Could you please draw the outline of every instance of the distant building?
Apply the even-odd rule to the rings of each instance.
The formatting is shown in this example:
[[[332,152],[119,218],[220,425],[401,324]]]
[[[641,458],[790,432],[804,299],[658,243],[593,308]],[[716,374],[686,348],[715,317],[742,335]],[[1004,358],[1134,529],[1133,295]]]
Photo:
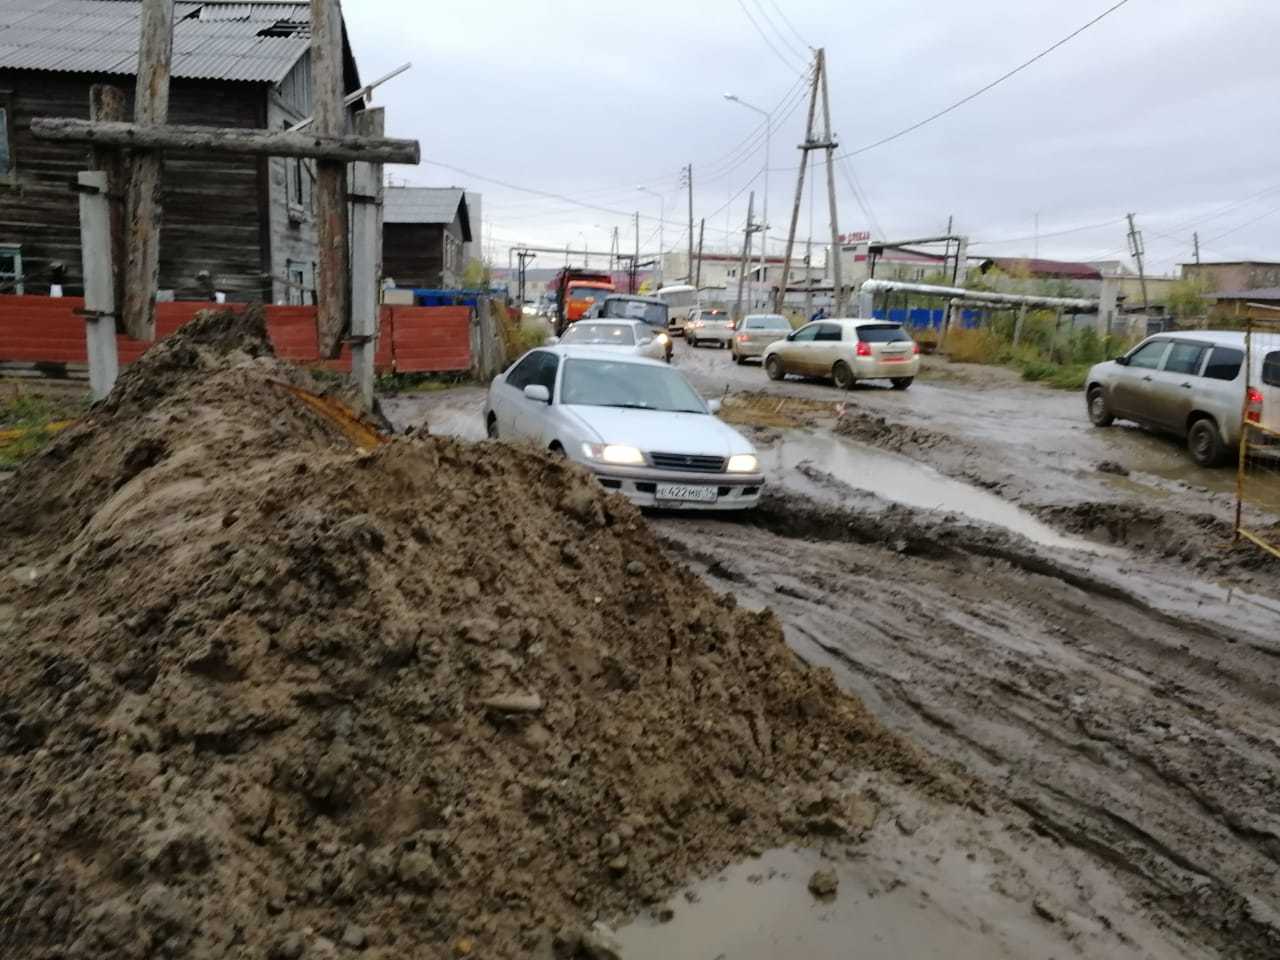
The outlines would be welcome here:
[[[464,242],[462,254],[464,265],[472,260],[484,261],[484,251],[482,231],[482,194],[472,191],[465,191],[464,195],[468,209],[472,240]]]
[[[666,254],[663,259],[663,276],[667,285],[692,284],[695,279],[700,279],[700,289],[709,293],[708,299],[718,302],[736,299],[738,280],[742,265],[741,254],[704,252],[701,258],[700,278],[698,269],[699,259],[695,253],[692,280],[689,268],[687,252],[675,252]],[[744,283],[744,299],[749,299],[754,288],[753,308],[765,306],[773,288],[780,284],[785,257],[774,255],[768,256],[762,269],[758,252],[747,264]],[[807,270],[803,257],[792,257],[788,287],[803,286],[809,276],[816,282],[823,276],[820,266]]]
[[[867,279],[892,280],[908,282],[918,282],[933,274],[943,271],[947,259],[941,253],[935,254],[902,247],[887,246],[867,240],[858,241],[841,244],[841,280],[845,287],[856,287]],[[834,279],[828,271],[825,276],[829,283]]]
[[[997,269],[1013,277],[1075,281],[1102,281],[1103,272],[1095,264],[1067,261],[1060,261],[1036,258],[1002,257],[992,257],[981,261],[978,268],[980,272],[986,273],[993,269]]]
[[[456,288],[462,285],[465,244],[475,242],[465,192],[459,188],[443,188],[388,186],[385,190],[383,216],[383,275],[400,288]]]
[[[1242,320],[1246,318],[1266,320],[1273,322],[1280,320],[1280,287],[1225,291],[1210,295],[1214,303],[1210,313],[1216,320]]]
[[[1206,281],[1210,291],[1242,291],[1280,287],[1280,262],[1266,261],[1237,261],[1233,262],[1191,263],[1180,264],[1182,278],[1200,278]]]

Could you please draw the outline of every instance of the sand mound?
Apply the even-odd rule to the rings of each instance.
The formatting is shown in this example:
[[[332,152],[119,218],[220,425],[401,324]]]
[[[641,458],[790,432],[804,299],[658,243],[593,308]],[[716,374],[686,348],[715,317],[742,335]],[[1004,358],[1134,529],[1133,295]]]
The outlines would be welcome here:
[[[571,931],[655,900],[695,874],[793,837],[857,834],[859,806],[835,786],[848,769],[872,767],[927,781],[919,756],[882,731],[858,703],[838,694],[827,674],[797,665],[770,614],[743,613],[665,557],[638,513],[571,466],[532,451],[427,438],[399,439],[370,454],[355,450],[332,425],[271,382],[306,379],[272,358],[258,320],[221,315],[202,319],[150,353],[122,378],[117,394],[15,476],[0,514],[0,767],[0,955],[29,958],[334,956],[358,950],[389,957],[572,955],[582,947]]]

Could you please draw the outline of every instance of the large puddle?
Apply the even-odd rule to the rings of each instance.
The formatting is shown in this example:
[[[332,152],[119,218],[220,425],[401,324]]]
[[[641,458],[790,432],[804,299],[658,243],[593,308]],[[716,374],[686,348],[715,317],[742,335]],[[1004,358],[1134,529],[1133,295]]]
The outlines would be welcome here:
[[[816,470],[849,487],[919,509],[960,514],[977,521],[1008,529],[1044,546],[1059,549],[1106,551],[1091,542],[1063,535],[1020,508],[988,492],[947,477],[914,460],[829,434],[819,435],[807,432],[789,432],[776,445],[761,451],[761,459],[774,481],[811,492],[812,482],[806,482]]]

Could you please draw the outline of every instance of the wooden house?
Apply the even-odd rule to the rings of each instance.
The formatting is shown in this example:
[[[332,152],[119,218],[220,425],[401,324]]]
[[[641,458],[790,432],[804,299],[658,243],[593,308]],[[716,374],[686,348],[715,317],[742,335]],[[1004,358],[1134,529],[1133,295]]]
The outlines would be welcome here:
[[[89,117],[90,87],[99,83],[115,84],[131,98],[138,57],[140,3],[135,0],[0,0],[0,292],[46,293],[59,281],[68,296],[82,293],[78,198],[73,186],[78,171],[86,168],[88,153],[82,146],[36,140],[29,129],[33,117]],[[170,156],[164,160],[159,288],[179,299],[209,299],[216,290],[230,299],[302,304],[314,300],[316,232],[311,205],[312,161],[278,158]],[[309,3],[305,2],[229,2],[225,0],[176,0],[169,119],[171,123],[266,129],[284,129],[311,115]],[[345,90],[359,89],[358,72],[344,33]]]
[[[453,289],[462,286],[465,245],[473,242],[471,217],[466,194],[462,188],[387,187],[385,191],[383,216],[383,274],[399,288],[432,288]]]

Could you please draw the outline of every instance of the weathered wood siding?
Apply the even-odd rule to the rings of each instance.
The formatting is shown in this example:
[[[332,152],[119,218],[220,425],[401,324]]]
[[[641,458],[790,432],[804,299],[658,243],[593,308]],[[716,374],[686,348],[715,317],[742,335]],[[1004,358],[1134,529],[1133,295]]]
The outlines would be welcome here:
[[[315,162],[288,158],[274,158],[269,161],[268,204],[269,247],[272,270],[272,298],[274,303],[311,304],[315,302],[316,229],[312,200],[315,172]],[[267,99],[267,128],[275,130],[284,129],[311,115],[310,54],[306,54]],[[303,272],[303,290],[291,285],[289,272],[292,265]]]
[[[408,224],[383,224],[383,276],[393,279],[398,288],[436,288],[442,286],[444,225]]]
[[[199,159],[170,156],[165,167],[159,287],[187,300],[207,294],[196,274],[207,269],[215,289],[225,291],[230,299],[245,300],[271,296],[268,219],[265,215],[269,161],[250,158]],[[82,291],[77,194],[70,188],[78,171],[87,167],[88,151],[75,145],[38,141],[29,133],[32,116],[89,117],[89,89],[94,82],[114,83],[132,97],[133,78],[0,69],[0,91],[11,92],[14,113],[12,154],[16,172],[11,185],[0,180],[0,244],[21,244],[27,293],[48,293],[50,263],[61,260],[66,268],[65,293],[78,296]],[[175,123],[260,128],[267,123],[267,90],[264,85],[173,80],[171,89],[170,120]]]

